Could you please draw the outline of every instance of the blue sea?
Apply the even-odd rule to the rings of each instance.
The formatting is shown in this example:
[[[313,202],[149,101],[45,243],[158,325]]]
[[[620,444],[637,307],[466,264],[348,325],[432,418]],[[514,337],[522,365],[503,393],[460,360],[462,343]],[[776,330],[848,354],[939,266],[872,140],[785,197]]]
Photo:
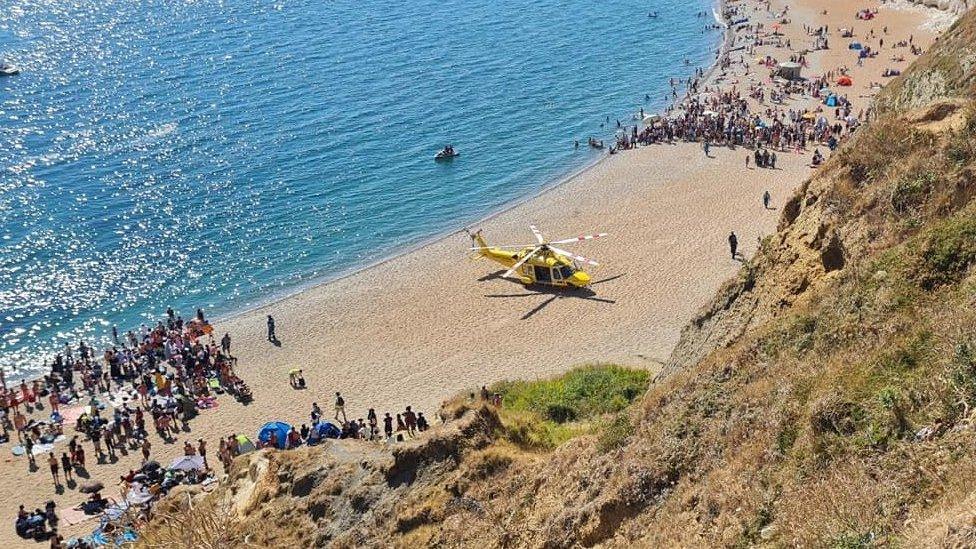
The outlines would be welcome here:
[[[684,79],[712,63],[721,35],[703,27],[713,23],[711,0],[534,0],[291,1],[199,0],[0,0],[0,58],[21,67],[21,75],[0,78],[0,364],[13,379],[34,374],[67,342],[107,343],[113,325],[121,332],[156,320],[170,304],[187,318],[201,305],[210,316],[227,315],[383,258],[481,218],[594,162],[600,154],[585,147],[588,135],[611,140],[618,120],[629,125],[638,109],[659,110],[665,105],[669,77]],[[433,154],[449,142],[462,154],[450,163],[434,163]]]

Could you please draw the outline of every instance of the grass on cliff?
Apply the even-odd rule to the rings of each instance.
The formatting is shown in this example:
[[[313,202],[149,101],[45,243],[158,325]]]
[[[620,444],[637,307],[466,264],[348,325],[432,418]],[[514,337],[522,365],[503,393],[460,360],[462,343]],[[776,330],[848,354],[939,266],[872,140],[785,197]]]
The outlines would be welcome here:
[[[493,386],[492,391],[502,396],[501,418],[506,438],[522,448],[536,450],[550,450],[574,437],[585,434],[597,434],[601,449],[609,449],[622,443],[632,430],[625,409],[637,398],[645,392],[650,380],[650,372],[613,365],[595,365],[576,368],[560,376],[549,379],[532,381],[506,381]]]

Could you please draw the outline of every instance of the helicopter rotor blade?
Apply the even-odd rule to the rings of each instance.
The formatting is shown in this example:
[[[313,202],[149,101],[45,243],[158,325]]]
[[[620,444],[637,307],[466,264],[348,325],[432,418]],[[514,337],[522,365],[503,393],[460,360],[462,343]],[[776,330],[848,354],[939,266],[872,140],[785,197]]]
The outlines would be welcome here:
[[[541,246],[538,246],[531,251],[527,253],[524,257],[513,265],[509,270],[505,272],[502,276],[506,278],[510,278],[513,273],[523,264],[536,254],[541,248]]]
[[[582,235],[577,237],[564,239],[551,242],[549,244],[566,244],[575,242],[579,242],[608,236],[608,233],[599,233],[595,234],[587,235]]]
[[[501,245],[483,246],[479,246],[468,248],[473,251],[478,250],[496,248],[533,248],[537,246],[537,244],[523,244],[521,245]]]
[[[542,244],[545,243],[544,237],[535,225],[529,225],[530,230],[532,231],[536,238],[538,242],[538,244]]]
[[[598,266],[599,263],[586,257],[575,254],[555,247],[549,246],[549,249],[556,253],[570,257],[578,261],[594,266]]]

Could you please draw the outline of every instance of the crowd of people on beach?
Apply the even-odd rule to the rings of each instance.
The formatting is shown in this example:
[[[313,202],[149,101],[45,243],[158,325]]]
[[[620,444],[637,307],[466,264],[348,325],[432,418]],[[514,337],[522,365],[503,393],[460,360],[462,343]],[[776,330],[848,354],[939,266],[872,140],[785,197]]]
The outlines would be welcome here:
[[[244,404],[253,399],[250,388],[236,372],[237,358],[231,354],[231,336],[225,333],[218,344],[202,310],[197,310],[195,318],[187,321],[170,308],[154,328],[146,326],[121,334],[113,327],[111,344],[100,356],[83,340],[75,347],[67,345],[54,357],[47,374],[30,382],[22,380],[17,387],[0,389],[0,423],[5,443],[16,437],[15,455],[25,455],[30,472],[38,471],[37,456],[45,456],[56,491],[79,486],[78,478],[90,478],[89,455],[96,465],[114,462],[131,453],[141,453],[141,466],[118,479],[123,499],[135,493],[141,507],[140,520],[149,520],[153,503],[175,485],[213,482],[215,474],[208,459],[208,446],[205,438],[183,442],[183,456],[192,460],[174,469],[160,466],[153,458],[150,432],[166,443],[172,443],[189,430],[189,422],[203,410],[216,406],[218,395],[228,394]],[[415,437],[431,427],[425,415],[408,406],[401,413],[379,415],[370,407],[365,418],[348,419],[344,397],[336,391],[333,416],[326,419],[318,403],[312,403],[308,424],[277,433],[252,444],[247,436],[236,432],[219,439],[217,456],[226,473],[235,457],[260,447],[289,448],[319,444],[329,437],[394,442]],[[16,525],[18,536],[61,542],[57,530],[58,519],[53,500],[43,509],[28,512],[21,506]],[[98,489],[82,505],[88,515],[104,511],[110,503]],[[292,369],[288,380],[294,390],[307,388],[302,369]],[[274,319],[268,316],[268,340],[278,345]],[[67,447],[57,455],[53,446],[67,439]],[[50,412],[46,419],[28,419],[34,413]],[[72,547],[83,547],[83,541],[73,540]]]
[[[739,32],[733,40],[745,43],[738,47],[726,47],[715,64],[719,82],[728,78],[733,67],[748,75],[755,65],[768,72],[768,78],[757,82],[706,86],[707,78],[704,70],[700,69],[684,81],[671,80],[670,104],[662,115],[648,115],[642,108],[635,118],[639,121],[626,128],[619,120],[616,142],[610,148],[610,154],[640,146],[681,141],[702,143],[706,151],[712,146],[744,147],[753,150],[757,167],[774,167],[776,152],[805,153],[814,147],[812,166],[823,161],[823,153],[816,147],[822,146],[832,151],[853,134],[870,113],[863,110],[856,112],[849,95],[838,90],[852,85],[848,68],[842,67],[811,78],[784,78],[779,73],[780,61],[786,61],[801,67],[808,67],[807,52],[828,48],[829,27],[804,28],[813,43],[804,51],[792,51],[792,42],[779,32],[779,26],[789,24],[788,7],[779,13],[767,13],[777,22],[769,28],[764,22],[751,22],[743,4],[727,4],[721,16],[728,26]],[[877,37],[871,29],[866,38],[878,41],[878,50],[852,42],[859,51],[857,61],[877,55],[889,30],[885,26]],[[801,96],[819,99],[820,106],[812,110],[786,107],[790,100]],[[754,49],[760,46],[782,48],[790,52],[779,59],[769,55],[753,60]],[[910,38],[889,45],[894,48],[910,46],[913,55],[922,54]],[[842,36],[853,36],[851,29],[840,29]],[[882,76],[892,76],[899,72],[888,68]],[[679,90],[683,86],[684,96],[679,101]]]
[[[141,452],[143,464],[150,463],[152,445],[147,422],[152,421],[152,431],[164,441],[174,441],[178,435],[189,429],[189,421],[201,410],[215,406],[217,394],[228,393],[243,401],[250,400],[250,389],[235,372],[236,359],[230,355],[228,334],[217,347],[202,310],[197,310],[196,317],[187,322],[170,308],[165,318],[152,328],[142,325],[139,330],[121,335],[113,327],[113,343],[99,358],[91,347],[83,341],[75,347],[66,344],[62,352],[56,355],[43,378],[31,382],[21,381],[19,387],[0,391],[0,422],[7,437],[12,429],[20,443],[13,453],[25,455],[31,472],[37,469],[36,455],[47,452],[47,461],[56,491],[76,484],[75,477],[89,478],[86,444],[90,446],[96,464],[115,462],[122,453]],[[42,525],[34,515],[18,518],[18,534],[36,537]],[[44,398],[50,406],[48,419],[27,419],[31,413],[42,410]],[[60,457],[55,454],[54,444],[65,438],[68,430],[73,433]],[[104,500],[97,491],[89,499],[87,510],[96,513],[100,510],[96,504]],[[199,449],[204,452],[205,442],[200,438]]]

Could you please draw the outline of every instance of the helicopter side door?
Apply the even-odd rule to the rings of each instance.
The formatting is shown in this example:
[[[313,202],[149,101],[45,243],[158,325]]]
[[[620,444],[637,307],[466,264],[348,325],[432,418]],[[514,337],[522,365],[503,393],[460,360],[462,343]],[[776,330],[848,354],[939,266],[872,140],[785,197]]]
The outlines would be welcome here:
[[[549,267],[534,266],[534,272],[536,281],[540,283],[544,283],[548,284],[552,282],[552,278],[551,271]]]

